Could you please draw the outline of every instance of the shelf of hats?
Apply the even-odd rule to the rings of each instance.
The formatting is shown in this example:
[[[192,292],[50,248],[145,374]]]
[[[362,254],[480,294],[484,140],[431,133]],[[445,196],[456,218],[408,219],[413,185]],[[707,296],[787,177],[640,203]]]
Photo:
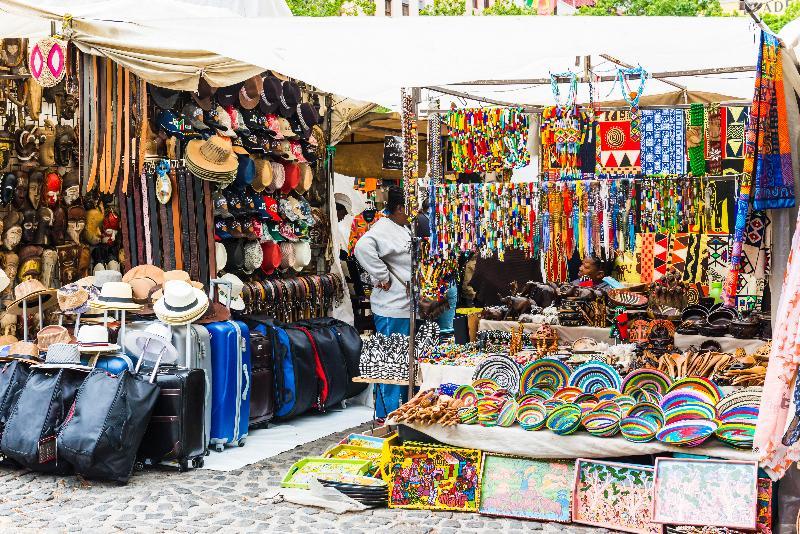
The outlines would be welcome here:
[[[327,316],[343,297],[343,280],[329,269],[328,162],[320,99],[329,98],[310,86],[266,71],[227,87],[212,87],[202,79],[196,93],[153,86],[107,58],[83,54],[72,44],[52,37],[34,41],[4,38],[0,47],[0,121],[0,218],[2,222],[0,350],[0,417],[6,423],[0,431],[0,453],[9,463],[37,471],[127,482],[135,468],[163,462],[184,469],[203,466],[209,449],[221,451],[246,444],[248,435],[275,419],[288,420],[305,414],[326,412],[367,387],[350,382],[357,372],[361,341],[353,327]],[[297,370],[279,378],[294,394],[290,403],[275,395],[275,375],[284,368]],[[124,427],[124,447],[106,447],[99,435],[118,435]],[[179,391],[182,410],[161,391]],[[48,406],[71,406],[69,422],[61,414]],[[327,383],[327,395],[318,396],[321,381]],[[115,398],[128,399],[121,414]],[[272,353],[280,347],[286,363]]]
[[[381,465],[389,507],[469,511],[519,518],[580,523],[633,532],[695,532],[690,525],[771,532],[773,485],[792,461],[777,462],[754,447],[770,361],[776,364],[768,288],[772,264],[771,220],[794,203],[791,149],[786,133],[786,101],[777,96],[754,107],[748,102],[648,106],[640,102],[647,74],[642,68],[618,71],[624,87],[640,79],[639,90],[624,91],[625,105],[577,105],[577,73],[553,74],[553,88],[567,82],[569,98],[554,88],[555,105],[546,107],[488,107],[427,111],[428,176],[416,176],[420,111],[409,89],[401,103],[406,160],[403,167],[409,206],[429,200],[430,238],[420,240],[413,278],[420,296],[415,337],[374,335],[364,342],[361,375],[408,382],[410,366],[417,386],[386,419],[401,443],[390,448]],[[514,249],[541,265],[541,280],[520,280],[501,294],[501,305],[468,310],[478,324],[473,333],[443,339],[426,310],[456,284],[466,255],[502,258]],[[757,72],[774,72],[778,41],[763,33]],[[515,170],[536,165],[534,181],[515,180]],[[769,158],[787,163],[777,172],[753,163]],[[778,86],[773,80],[756,89],[756,99]],[[750,140],[770,138],[769,147]]]

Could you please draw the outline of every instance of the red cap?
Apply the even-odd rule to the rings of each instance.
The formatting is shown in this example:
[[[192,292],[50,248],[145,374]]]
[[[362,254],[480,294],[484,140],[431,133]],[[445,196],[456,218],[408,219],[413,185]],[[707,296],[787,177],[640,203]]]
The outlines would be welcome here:
[[[295,189],[300,184],[300,173],[299,166],[295,163],[284,162],[283,164],[285,172],[285,181],[281,191],[286,194]]]
[[[280,267],[282,257],[281,255],[280,246],[274,242],[266,242],[262,244],[263,258],[261,268],[264,273],[268,275],[273,274],[279,265]]]
[[[282,220],[278,212],[278,204],[276,200],[270,196],[264,195],[263,198],[266,208],[267,213],[269,214],[273,221],[277,222],[281,222]]]

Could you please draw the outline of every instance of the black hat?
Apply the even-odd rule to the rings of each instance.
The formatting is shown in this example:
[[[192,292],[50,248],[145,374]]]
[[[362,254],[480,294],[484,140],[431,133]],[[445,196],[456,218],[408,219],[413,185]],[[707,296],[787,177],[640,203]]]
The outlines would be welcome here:
[[[221,123],[219,115],[218,109],[219,108],[215,107],[210,110],[203,112],[203,123],[215,130],[226,130],[227,126]]]
[[[265,115],[258,109],[254,109],[250,110],[241,110],[240,113],[244,121],[245,126],[254,133],[266,133],[268,130]]]
[[[296,130],[293,123],[293,130],[304,139],[308,139],[311,134],[313,126],[320,124],[322,121],[319,114],[312,104],[308,103],[302,103],[297,106],[296,111],[296,116],[294,122],[299,127]]]
[[[265,153],[263,142],[258,136],[254,135],[244,137],[240,135],[241,146],[249,153]]]
[[[261,100],[259,104],[259,108],[263,113],[268,114],[274,113],[277,111],[280,104],[280,98],[282,94],[282,84],[280,80],[273,76],[265,76],[263,83],[263,89],[261,95]]]
[[[216,93],[216,97],[218,104],[224,107],[237,105],[239,101],[238,96],[243,83],[239,83],[227,87],[219,88]]]
[[[300,103],[301,93],[299,86],[295,82],[289,81],[282,81],[282,92],[280,100],[280,105],[278,109],[279,114],[287,119],[296,113],[296,106]]]
[[[167,110],[174,109],[181,92],[152,85],[149,85],[149,90],[150,96],[157,106],[163,110]]]
[[[305,159],[309,162],[316,162],[318,158],[317,153],[317,146],[309,143],[307,141],[301,140],[301,147],[302,153]]]

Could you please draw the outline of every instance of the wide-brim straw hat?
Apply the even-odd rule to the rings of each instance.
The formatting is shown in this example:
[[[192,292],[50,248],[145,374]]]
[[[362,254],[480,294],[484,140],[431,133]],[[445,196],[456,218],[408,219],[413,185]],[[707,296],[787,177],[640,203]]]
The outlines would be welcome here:
[[[195,140],[189,141],[186,147],[185,156],[187,163],[191,163],[192,167],[200,170],[202,174],[213,175],[224,175],[233,173],[237,170],[238,164],[238,158],[233,152],[231,143],[222,139],[215,135],[206,140]]]
[[[121,310],[137,310],[141,308],[142,304],[136,303],[133,298],[133,292],[130,284],[125,282],[106,282],[103,286],[98,296],[90,302],[91,309],[112,311]]]
[[[75,339],[65,327],[57,325],[47,325],[36,334],[36,342],[37,348],[41,351],[46,351],[50,345],[57,343],[74,343]]]
[[[104,325],[84,324],[79,327],[77,338],[77,345],[80,352],[94,353],[101,352],[111,352],[120,350],[120,345],[108,342],[109,336],[108,328]]]
[[[97,297],[98,293],[92,284],[86,287],[74,283],[63,286],[57,290],[57,299],[60,310],[65,314],[81,314],[86,312],[89,308],[89,301]]]
[[[209,305],[208,297],[203,290],[195,287],[184,281],[173,280],[165,282],[163,289],[163,296],[157,300],[153,307],[157,317],[162,321],[168,324],[174,325],[187,324],[193,322],[205,313]]]
[[[37,345],[31,342],[22,341],[18,341],[11,344],[5,357],[9,360],[19,360],[27,363],[34,364],[43,363]]]
[[[157,266],[147,264],[145,265],[141,265],[134,267],[125,273],[121,281],[130,283],[132,280],[142,278],[150,278],[157,284],[162,284],[164,281],[164,277],[165,271]]]
[[[15,300],[8,305],[6,312],[12,315],[21,315],[23,311],[23,302],[26,302],[28,312],[38,310],[39,306],[39,297],[42,296],[42,306],[43,310],[47,310],[57,305],[57,300],[55,297],[57,289],[47,288],[39,281],[35,279],[31,279],[22,282],[15,287],[14,292]]]

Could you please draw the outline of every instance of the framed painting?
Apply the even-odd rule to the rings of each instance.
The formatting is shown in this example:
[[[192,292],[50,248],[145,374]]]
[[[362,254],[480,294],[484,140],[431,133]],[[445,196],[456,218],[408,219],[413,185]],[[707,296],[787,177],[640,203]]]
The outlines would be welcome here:
[[[575,465],[572,522],[609,528],[614,530],[647,534],[661,534],[662,526],[651,521],[651,516],[654,480],[654,469],[648,466],[582,459],[577,459]]]
[[[389,508],[396,508],[442,510],[477,512],[479,500],[479,478],[481,471],[481,452],[477,450],[446,447],[433,447],[414,445],[405,445],[390,448],[390,459],[387,468],[389,476]]]
[[[653,510],[653,521],[659,523],[685,525],[716,526],[752,530],[756,529],[758,491],[757,486],[758,466],[755,462],[705,459],[657,458],[655,465],[655,484]]]
[[[486,515],[559,522],[570,522],[574,462],[539,460],[497,455],[486,452],[483,458],[479,513]]]

